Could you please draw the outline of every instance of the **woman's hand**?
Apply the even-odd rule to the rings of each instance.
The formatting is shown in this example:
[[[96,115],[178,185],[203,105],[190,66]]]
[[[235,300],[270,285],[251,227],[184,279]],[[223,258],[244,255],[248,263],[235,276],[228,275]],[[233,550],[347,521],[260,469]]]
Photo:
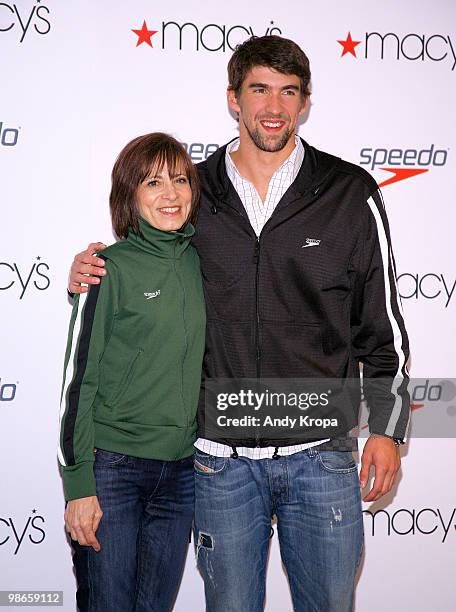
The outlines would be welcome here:
[[[70,534],[72,539],[77,541],[82,545],[92,546],[97,553],[101,548],[100,544],[95,535],[103,514],[100,507],[97,496],[91,496],[69,501],[64,514],[66,529]]]

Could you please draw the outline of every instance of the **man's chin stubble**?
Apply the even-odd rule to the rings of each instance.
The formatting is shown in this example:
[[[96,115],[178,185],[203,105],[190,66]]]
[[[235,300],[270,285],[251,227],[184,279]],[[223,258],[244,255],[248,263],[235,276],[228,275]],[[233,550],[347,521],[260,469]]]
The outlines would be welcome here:
[[[267,141],[259,132],[260,131],[256,129],[251,131],[246,127],[248,132],[252,140],[257,147],[261,150],[267,152],[276,152],[281,151],[285,147],[289,140],[290,136],[292,132],[286,131],[280,139],[274,142]]]

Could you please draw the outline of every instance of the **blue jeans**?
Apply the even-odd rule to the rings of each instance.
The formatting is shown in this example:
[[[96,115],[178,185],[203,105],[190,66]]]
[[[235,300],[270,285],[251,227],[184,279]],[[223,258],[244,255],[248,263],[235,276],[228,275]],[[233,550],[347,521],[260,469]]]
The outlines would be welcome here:
[[[177,461],[162,461],[136,458],[99,449],[95,455],[94,471],[98,497],[103,516],[96,534],[101,546],[101,552],[96,552],[91,548],[72,542],[74,552],[73,559],[78,583],[77,600],[80,612],[167,612],[172,609],[182,575],[187,552],[194,511],[194,488],[193,457]]]
[[[198,568],[204,578],[207,612],[261,612],[264,607],[266,568],[271,530],[271,517],[276,514],[281,557],[287,572],[295,612],[347,612],[352,609],[355,574],[363,550],[363,527],[360,490],[356,464],[351,453],[338,451],[322,451],[313,448],[277,459],[219,458],[197,451],[195,457],[195,542]]]

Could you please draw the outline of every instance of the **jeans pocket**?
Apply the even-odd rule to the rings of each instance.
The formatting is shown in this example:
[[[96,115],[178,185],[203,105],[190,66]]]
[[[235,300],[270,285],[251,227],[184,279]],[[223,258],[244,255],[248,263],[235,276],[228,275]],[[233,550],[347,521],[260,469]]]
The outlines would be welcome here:
[[[220,473],[225,469],[229,458],[222,457],[218,457],[201,452],[197,451],[194,456],[194,465],[195,473],[199,475],[205,476],[209,476]]]
[[[95,451],[95,465],[103,465],[110,466],[119,465],[123,463],[127,460],[128,456],[124,454],[97,448]]]
[[[318,459],[319,463],[324,470],[331,473],[346,474],[357,471],[357,466],[351,451],[322,451],[316,450],[315,452]]]

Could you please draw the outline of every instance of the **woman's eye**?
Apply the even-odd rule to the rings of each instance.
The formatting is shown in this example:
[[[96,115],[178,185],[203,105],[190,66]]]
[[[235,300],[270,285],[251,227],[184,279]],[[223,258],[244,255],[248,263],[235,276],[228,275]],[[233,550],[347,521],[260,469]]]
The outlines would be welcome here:
[[[188,181],[187,177],[181,176],[176,179],[178,184],[184,184],[188,183]]]
[[[153,180],[149,180],[147,183],[148,186],[152,187],[156,187],[158,185],[158,181],[154,179]]]

